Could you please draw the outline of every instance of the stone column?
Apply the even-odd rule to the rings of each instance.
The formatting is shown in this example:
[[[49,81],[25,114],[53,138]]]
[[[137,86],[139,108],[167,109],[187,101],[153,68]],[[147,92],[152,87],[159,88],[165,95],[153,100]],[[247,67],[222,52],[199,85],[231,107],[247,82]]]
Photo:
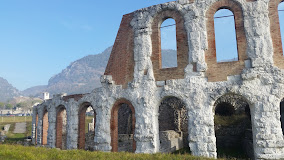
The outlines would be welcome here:
[[[36,139],[37,135],[36,137],[37,132],[36,119],[37,112],[37,108],[35,107],[33,107],[33,111],[32,116],[33,114],[32,119],[32,134],[31,132],[32,140],[32,144],[36,145],[34,144],[36,144]]]
[[[66,106],[67,116],[67,149],[77,149],[78,139],[78,112],[79,106],[77,102],[73,100],[70,100],[68,104],[68,106]]]
[[[194,106],[189,106],[188,111],[188,126],[189,142],[189,146],[191,151],[193,155],[198,156],[210,157],[215,158],[217,157],[216,148],[216,141],[214,127],[214,121],[213,106],[211,106],[208,102],[207,104],[209,96],[206,96],[203,91],[199,90],[201,91],[194,91],[196,92],[191,94],[195,97],[193,97],[192,101],[187,104],[191,104]]]
[[[155,153],[159,152],[159,135],[158,114],[158,109],[156,109],[155,106],[158,108],[159,104],[156,102],[160,102],[154,97],[152,96],[148,96],[146,97],[140,97],[136,100],[139,101],[135,105],[136,109],[135,113],[136,113],[135,117],[136,117],[135,134],[136,148],[136,152],[134,153]]]
[[[283,136],[281,128],[280,115],[280,105],[273,95],[267,95],[262,97],[262,99],[255,103],[252,109],[252,124],[253,130],[254,146],[255,158],[258,159],[279,159],[284,158],[284,143]]]
[[[96,109],[97,116],[96,117],[95,136],[94,140],[95,144],[94,149],[98,151],[102,151],[109,152],[111,151],[111,145],[110,126],[110,116],[111,112],[109,108],[101,105],[102,104],[97,104],[97,106],[101,106]]]
[[[52,106],[49,111],[48,114],[48,119],[49,123],[48,130],[47,143],[50,148],[55,148],[56,138],[56,106]]]

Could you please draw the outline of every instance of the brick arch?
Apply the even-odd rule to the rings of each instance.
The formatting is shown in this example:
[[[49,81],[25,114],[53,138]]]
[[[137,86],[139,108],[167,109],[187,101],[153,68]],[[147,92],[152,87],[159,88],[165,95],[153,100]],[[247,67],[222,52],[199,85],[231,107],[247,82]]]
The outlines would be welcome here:
[[[269,12],[270,24],[270,28],[271,36],[273,44],[274,53],[273,55],[274,65],[282,69],[284,69],[284,60],[282,44],[283,43],[281,39],[280,24],[278,12],[278,7],[281,2],[284,2],[284,0],[270,0],[269,5]]]
[[[86,135],[85,128],[85,121],[86,111],[91,105],[92,109],[93,107],[90,102],[85,102],[81,104],[79,110],[78,115],[79,119],[78,128],[78,149],[85,149],[85,133]],[[94,109],[93,108],[94,112],[94,127],[95,129],[96,119],[96,113]]]
[[[42,126],[42,145],[46,145],[47,143],[48,129],[49,125],[48,118],[48,112],[47,107],[44,107],[43,111]]]
[[[66,137],[67,133],[67,129],[68,128],[63,128],[66,127],[66,124],[65,127],[63,122],[65,117],[64,118],[66,111],[66,107],[63,105],[59,105],[56,110],[56,148],[65,149],[66,149],[66,142],[68,141],[64,140],[68,138]],[[64,130],[65,129],[65,133],[63,132]]]
[[[206,72],[206,76],[208,77],[208,81],[210,82],[223,81],[227,81],[227,76],[234,75],[239,75],[245,67],[245,60],[248,58],[246,53],[247,45],[244,27],[243,11],[241,5],[237,2],[230,0],[221,0],[212,4],[206,12],[207,24],[208,49],[205,52],[205,58],[208,68]],[[235,21],[236,36],[237,42],[238,55],[239,59],[238,61],[230,62],[223,62],[217,63],[216,56],[215,34],[214,23],[214,14],[220,9],[228,9],[233,12]]]
[[[151,37],[152,41],[152,54],[151,59],[152,61],[154,74],[156,81],[162,81],[172,79],[183,79],[184,77],[184,68],[187,66],[188,62],[188,51],[189,51],[187,34],[184,25],[184,19],[182,15],[177,11],[173,10],[166,10],[161,12],[156,15],[155,16],[152,23],[152,33]],[[164,21],[169,18],[171,18],[175,20],[176,24],[177,56],[177,67],[171,68],[162,68],[161,57],[161,36],[160,27],[163,22]]]
[[[111,119],[110,123],[111,135],[111,140],[112,152],[118,152],[118,111],[122,104],[127,104],[130,109],[131,109],[132,113],[132,132],[134,136],[135,130],[135,124],[136,120],[135,115],[135,109],[132,104],[131,102],[126,99],[122,98],[122,99],[117,100],[114,104],[111,111]],[[133,143],[132,148],[134,153],[136,149],[136,143],[133,137]]]

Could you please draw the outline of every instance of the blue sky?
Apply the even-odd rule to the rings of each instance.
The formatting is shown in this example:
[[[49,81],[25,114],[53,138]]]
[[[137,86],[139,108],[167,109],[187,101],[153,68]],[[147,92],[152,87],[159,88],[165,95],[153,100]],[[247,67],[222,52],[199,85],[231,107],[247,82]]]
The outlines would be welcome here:
[[[72,62],[87,55],[100,53],[105,49],[113,44],[123,15],[134,11],[138,9],[157,4],[172,1],[170,0],[122,0],[118,1],[78,0],[50,0],[46,1],[40,0],[2,0],[0,3],[0,17],[1,21],[0,30],[0,52],[1,56],[0,71],[0,76],[8,80],[12,85],[21,90],[38,85],[46,85],[50,77],[60,72]]]

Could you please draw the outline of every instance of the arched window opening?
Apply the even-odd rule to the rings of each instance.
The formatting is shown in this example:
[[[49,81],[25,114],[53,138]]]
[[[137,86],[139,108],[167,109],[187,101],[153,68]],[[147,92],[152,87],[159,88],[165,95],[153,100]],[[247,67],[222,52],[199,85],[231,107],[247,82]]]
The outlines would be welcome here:
[[[284,134],[284,99],[283,99],[280,104],[280,117],[282,118],[280,118],[282,130],[283,136]]]
[[[176,30],[175,20],[171,18],[167,19],[162,23],[162,24],[160,28],[161,36],[161,62],[162,68],[173,68],[178,66],[177,61],[177,49]]]
[[[159,127],[160,147],[160,152],[167,153],[173,152],[177,150],[179,150],[183,148],[190,153],[190,150],[188,146],[189,142],[188,141],[188,117],[187,113],[186,106],[181,100],[175,97],[169,97],[164,99],[159,107],[159,115],[158,119],[159,123]],[[172,142],[179,142],[177,143],[170,143]],[[175,146],[172,145],[175,144]]]
[[[48,112],[46,108],[45,107],[43,114],[43,119],[42,124],[43,122],[42,126],[43,124],[42,129],[42,145],[47,145],[48,128],[49,127],[48,118]]]
[[[80,106],[79,113],[79,124],[78,129],[79,127],[78,134],[78,149],[94,150],[93,146],[94,146],[95,127],[96,119],[96,114],[92,107],[90,103],[84,103]]]
[[[112,151],[115,152],[135,152],[136,148],[136,144],[134,140],[135,120],[135,112],[134,108],[131,103],[126,100],[124,100],[116,102],[112,110],[111,127],[111,139]]]
[[[238,95],[229,94],[221,97],[216,101],[214,105],[215,109],[214,123],[216,140],[217,151],[218,157],[222,157],[225,155],[235,158],[253,158],[254,154],[253,145],[252,131],[250,111],[249,105],[244,98]]]
[[[281,2],[278,6],[279,23],[280,27],[281,35],[282,44],[283,56],[284,54],[284,2]]]
[[[215,13],[214,18],[215,39],[216,51],[216,56],[217,62],[225,62],[238,61],[238,51],[237,46],[236,31],[235,24],[234,15],[230,10],[226,9],[220,9]]]
[[[67,139],[67,117],[66,110],[65,106],[60,105],[57,109],[56,124],[56,148],[58,148],[63,149],[63,150],[67,148],[67,143],[66,145]]]

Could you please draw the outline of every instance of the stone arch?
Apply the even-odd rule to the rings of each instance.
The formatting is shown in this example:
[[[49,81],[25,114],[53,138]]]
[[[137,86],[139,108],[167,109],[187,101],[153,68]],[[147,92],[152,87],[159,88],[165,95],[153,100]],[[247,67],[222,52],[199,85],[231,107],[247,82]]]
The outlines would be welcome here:
[[[160,104],[159,109],[159,115],[158,119],[159,123],[159,127],[160,147],[160,152],[172,152],[176,150],[178,150],[182,148],[188,147],[188,112],[186,106],[186,105],[181,99],[174,96],[168,96],[163,98]]]
[[[270,0],[269,3],[269,9],[270,27],[270,31],[273,44],[273,51],[274,49],[273,58],[275,66],[280,67],[278,68],[284,69],[284,62],[283,49],[281,44],[284,43],[283,41],[282,43],[281,37],[280,24],[278,11],[278,7],[280,3],[284,2],[284,0]]]
[[[93,143],[95,134],[94,136],[95,130],[94,132],[96,120],[96,113],[93,107],[90,102],[85,102],[80,105],[78,115],[79,119],[78,128],[78,149],[88,149],[93,150],[93,144],[92,146],[88,146],[91,145],[85,142],[87,141],[92,144],[91,141],[92,141]],[[91,123],[89,124],[93,126],[90,126],[88,127],[89,132],[86,133],[85,128],[86,118],[86,114],[87,110],[90,106],[93,109],[94,113],[93,113],[94,118],[92,119],[95,120]],[[86,136],[87,134],[87,138]]]
[[[126,142],[127,141],[131,141],[131,137],[132,139],[133,138],[132,142],[130,144],[132,143],[132,151],[135,152],[136,148],[136,143],[134,139],[135,127],[136,118],[135,117],[135,109],[130,101],[127,100],[123,98],[117,100],[114,104],[111,111],[111,121],[110,125],[111,133],[111,142],[112,152],[116,152],[120,151],[119,146],[119,123],[118,123],[120,116],[119,117],[119,112],[120,108],[127,108],[131,110],[130,115],[131,127],[132,138],[131,136],[131,134],[126,137],[121,137],[123,138],[127,138]],[[129,149],[125,150],[127,151],[131,150]]]
[[[65,149],[67,148],[67,118],[66,107],[63,105],[59,105],[56,109],[56,148]]]
[[[182,15],[179,11],[173,10],[165,10],[155,15],[152,24],[152,33],[151,37],[152,41],[152,54],[151,59],[152,61],[154,74],[156,81],[162,81],[172,79],[180,79],[184,78],[184,68],[187,66],[188,62],[188,51],[189,51],[187,34],[184,25],[184,19]],[[161,33],[160,28],[162,23],[169,18],[171,18],[175,20],[176,24],[176,30],[177,52],[177,67],[171,68],[162,68],[161,63]]]
[[[284,98],[283,98],[280,103],[280,117],[282,132],[284,136]]]
[[[227,76],[234,75],[239,75],[245,67],[245,60],[248,58],[246,52],[247,45],[246,40],[244,25],[243,10],[241,6],[238,2],[230,0],[219,0],[221,1],[214,2],[209,8],[206,13],[207,25],[208,50],[205,51],[205,58],[208,68],[206,72],[206,76],[208,77],[208,81],[212,82],[221,81],[227,81]],[[217,63],[216,56],[215,36],[214,25],[214,16],[216,12],[221,9],[227,9],[234,13],[236,35],[237,39],[238,61],[228,62],[223,62]]]
[[[214,120],[214,125],[215,131],[217,152],[218,156],[222,156],[224,154],[237,153],[231,156],[237,156],[237,158],[254,158],[253,139],[251,118],[250,105],[246,98],[240,95],[232,93],[227,93],[229,94],[225,94],[217,99],[214,104],[213,111],[215,113]]]
[[[49,125],[48,118],[48,113],[47,106],[44,106],[43,108],[42,123],[42,145],[47,145],[48,129]]]

